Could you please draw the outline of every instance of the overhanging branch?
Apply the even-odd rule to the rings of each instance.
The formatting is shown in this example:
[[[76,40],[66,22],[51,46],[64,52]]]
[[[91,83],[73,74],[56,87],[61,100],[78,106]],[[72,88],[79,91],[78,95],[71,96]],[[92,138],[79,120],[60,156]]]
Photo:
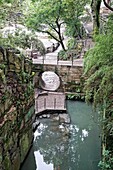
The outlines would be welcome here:
[[[113,8],[105,1],[107,0],[103,0],[105,6],[112,11],[113,11]]]
[[[58,32],[56,28],[55,28],[53,24],[47,23],[54,31],[58,34]]]
[[[59,42],[60,42],[59,39],[58,39],[53,35],[49,32],[47,31],[45,32],[48,34],[54,39]]]
[[[59,39],[58,39],[48,31],[44,31],[39,29],[37,29],[38,32],[47,33],[49,35],[58,42],[60,42]]]

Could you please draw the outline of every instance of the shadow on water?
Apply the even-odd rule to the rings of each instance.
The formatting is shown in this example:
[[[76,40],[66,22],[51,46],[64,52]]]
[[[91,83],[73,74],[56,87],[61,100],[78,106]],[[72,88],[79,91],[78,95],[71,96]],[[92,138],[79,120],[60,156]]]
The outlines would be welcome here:
[[[83,102],[71,101],[67,101],[68,113],[70,114],[71,118],[71,124],[63,124],[60,122],[58,117],[49,119],[43,119],[39,120],[41,121],[40,125],[34,134],[34,140],[33,147],[21,170],[76,170],[98,170],[98,163],[100,159],[101,147],[101,142],[99,136],[98,117],[98,113],[92,111],[92,107]],[[35,157],[35,162],[34,160]]]
[[[34,154],[34,150],[32,146],[31,148],[26,159],[21,168],[21,170],[36,170],[36,164]]]

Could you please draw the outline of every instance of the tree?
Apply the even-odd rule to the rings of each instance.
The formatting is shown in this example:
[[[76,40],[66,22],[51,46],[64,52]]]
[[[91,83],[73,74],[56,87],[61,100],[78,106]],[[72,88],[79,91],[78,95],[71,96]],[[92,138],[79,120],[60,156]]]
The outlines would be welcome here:
[[[99,29],[100,25],[99,16],[100,10],[101,0],[92,0],[91,5],[92,12],[93,22],[93,28],[94,34],[98,34],[99,33]]]
[[[93,20],[93,28],[94,34],[98,34],[99,33],[100,23],[100,16],[99,18],[100,14],[100,8],[102,0],[93,0],[91,1],[91,5]],[[104,4],[109,10],[113,11],[113,8],[110,3],[112,1],[110,0],[103,0]]]
[[[28,27],[40,32],[46,33],[51,37],[60,43],[64,51],[66,48],[63,42],[64,32],[62,29],[62,27],[67,27],[73,29],[78,35],[78,22],[80,25],[79,16],[82,15],[83,10],[86,3],[86,0],[78,1],[80,0],[74,0],[76,1],[70,0],[47,0],[41,0],[43,1],[38,0],[34,0],[30,5],[29,14],[27,11],[27,16],[26,23]]]

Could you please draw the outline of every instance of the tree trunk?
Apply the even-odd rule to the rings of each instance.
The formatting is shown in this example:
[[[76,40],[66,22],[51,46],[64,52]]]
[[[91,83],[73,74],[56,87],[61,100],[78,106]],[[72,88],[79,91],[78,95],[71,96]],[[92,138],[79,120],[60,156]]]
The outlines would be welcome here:
[[[59,37],[59,42],[61,45],[63,50],[66,51],[63,41],[64,37],[63,39],[61,31],[61,26],[58,21],[57,19],[56,22],[56,23],[58,30],[57,32]]]
[[[66,51],[63,41],[60,42],[60,43],[62,47],[63,50]]]
[[[61,34],[59,34],[59,40],[61,41],[59,41],[61,45],[63,50],[66,51],[63,41],[63,36],[62,38]]]
[[[100,23],[99,18],[100,10],[101,0],[92,0],[91,5],[92,12],[93,22],[93,30],[94,34],[98,34],[99,32]]]

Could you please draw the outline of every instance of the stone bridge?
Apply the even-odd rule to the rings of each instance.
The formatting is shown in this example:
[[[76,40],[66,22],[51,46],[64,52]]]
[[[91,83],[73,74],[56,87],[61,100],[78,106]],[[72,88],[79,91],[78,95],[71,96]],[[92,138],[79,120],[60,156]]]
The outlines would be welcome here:
[[[87,44],[85,40],[84,48],[79,55],[80,56],[74,55],[74,53],[70,56],[71,57],[66,59],[68,60],[60,60],[58,56],[58,51],[56,51],[53,53],[49,53],[43,56],[39,55],[35,53],[33,58],[33,54],[32,56],[32,62],[34,66],[35,70],[37,73],[34,79],[34,84],[36,89],[35,92],[35,106],[36,114],[39,114],[45,110],[66,110],[65,102],[66,94],[70,94],[75,93],[73,94],[80,98],[84,95],[83,92],[84,83],[83,70],[83,57],[88,48],[90,48],[89,45],[91,44],[89,40]],[[53,90],[51,89],[53,88],[55,83],[54,80],[51,80],[49,79],[50,82],[54,82],[48,86],[48,89],[45,89],[44,86],[47,85],[43,82],[40,83],[40,73],[42,74],[45,72],[51,72],[56,73],[60,80],[60,86],[57,88]],[[40,88],[44,90],[40,93]],[[47,76],[46,79],[48,79]],[[49,88],[50,87],[51,85],[51,88]]]
[[[39,114],[38,115],[44,111],[49,111],[47,110],[52,111],[50,110],[55,111],[66,111],[65,96],[65,94],[62,89],[62,92],[59,92],[58,90],[60,86],[61,81],[58,75],[53,72],[49,71],[46,71],[42,73],[39,78],[38,88],[35,89],[35,114]]]
[[[66,94],[73,92],[77,94],[79,91],[79,98],[83,89],[82,78],[82,72],[83,68],[80,64],[80,66],[76,66],[58,65],[48,65],[44,64],[40,74],[37,74],[34,79],[35,93],[35,112],[38,116],[39,115],[44,111],[52,110],[57,111],[61,111],[66,112]],[[48,76],[45,74],[50,73],[57,75],[52,77],[51,75]],[[40,65],[37,65],[37,67],[40,67]],[[43,76],[44,74],[45,76],[45,77]]]
[[[65,96],[65,94],[64,93],[54,92],[50,92],[44,91],[41,93],[40,94],[38,90],[39,89],[35,90],[35,114],[37,114],[37,115],[44,111],[52,111],[50,110],[57,111],[66,111]]]
[[[82,59],[82,64],[77,63],[77,65],[65,65],[67,64],[63,65],[59,65],[43,64],[45,65],[39,64],[35,64],[34,68],[35,72],[37,72],[35,77],[34,78],[34,82],[35,88],[38,88],[39,86],[38,81],[40,76],[40,72],[51,71],[57,74],[59,77],[61,81],[60,89],[62,89],[59,91],[72,92],[76,92],[76,91],[78,87],[77,87],[78,85],[81,89],[82,88],[84,80],[83,71],[83,61]]]

